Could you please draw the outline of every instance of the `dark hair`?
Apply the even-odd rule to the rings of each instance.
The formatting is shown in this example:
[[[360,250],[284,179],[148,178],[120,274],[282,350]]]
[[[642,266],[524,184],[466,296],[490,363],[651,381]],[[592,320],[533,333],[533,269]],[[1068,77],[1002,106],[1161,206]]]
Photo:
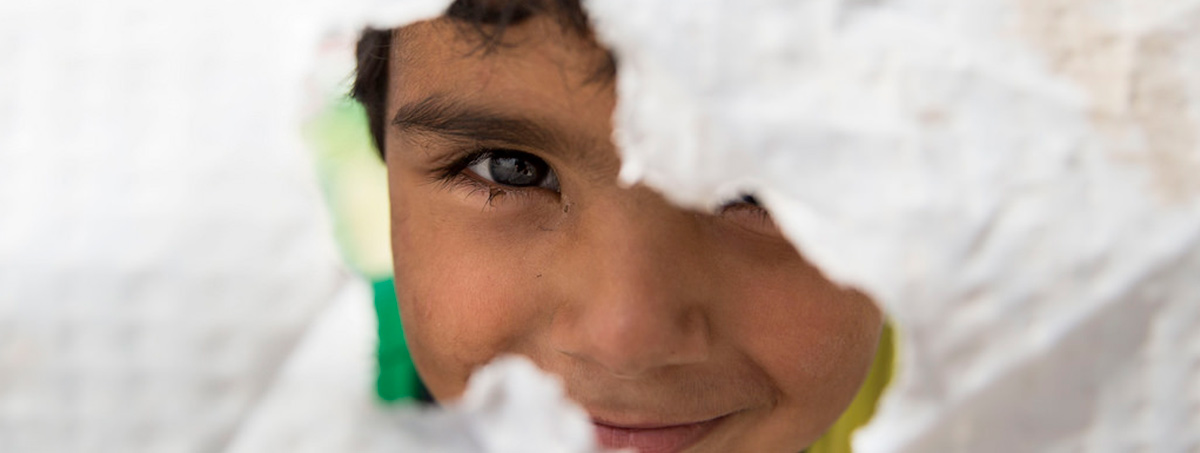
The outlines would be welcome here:
[[[500,44],[504,30],[511,25],[517,25],[537,14],[552,14],[566,31],[590,38],[592,32],[579,0],[455,0],[447,10],[444,16],[457,20],[463,27],[463,31],[475,34],[480,40],[480,50],[486,53],[494,51]],[[364,30],[356,46],[357,68],[350,96],[361,104],[366,111],[370,133],[378,152],[383,156],[385,151],[383,144],[389,76],[388,66],[395,29],[380,30],[368,28]],[[616,63],[610,53],[604,66],[597,69],[596,79],[610,79],[615,75]]]

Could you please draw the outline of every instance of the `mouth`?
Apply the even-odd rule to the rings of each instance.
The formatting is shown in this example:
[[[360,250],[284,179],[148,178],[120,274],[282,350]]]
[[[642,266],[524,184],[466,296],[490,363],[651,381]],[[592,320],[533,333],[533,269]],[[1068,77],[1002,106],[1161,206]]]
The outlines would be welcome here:
[[[693,423],[671,424],[641,424],[633,425],[616,423],[598,419],[593,420],[597,439],[601,446],[612,449],[633,449],[640,453],[678,453],[692,446],[718,426],[728,415]]]

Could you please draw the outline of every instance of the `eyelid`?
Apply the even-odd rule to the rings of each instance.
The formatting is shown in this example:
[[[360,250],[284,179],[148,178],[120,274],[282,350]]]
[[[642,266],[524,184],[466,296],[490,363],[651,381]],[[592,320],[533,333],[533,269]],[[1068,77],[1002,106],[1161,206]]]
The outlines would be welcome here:
[[[436,170],[438,179],[445,183],[450,183],[459,178],[469,178],[480,184],[489,184],[506,191],[517,191],[542,188],[559,194],[561,189],[556,170],[544,159],[534,153],[508,148],[484,148],[464,153],[456,160],[440,169]],[[511,186],[495,180],[490,174],[490,168],[484,169],[476,169],[471,167],[482,164],[501,154],[513,154],[540,161],[548,173],[538,186]]]
[[[438,158],[433,168],[428,171],[433,180],[446,183],[450,182],[457,177],[462,176],[463,171],[470,166],[487,157],[490,150],[475,148],[465,148],[456,152],[450,153],[443,157]]]
[[[750,208],[766,210],[753,194],[741,194],[734,198],[729,199],[716,207],[716,213],[719,214],[731,209],[752,209]]]
[[[736,224],[749,231],[769,237],[778,237],[781,233],[769,211],[752,195],[747,194],[726,202],[717,209],[716,215],[726,221]]]
[[[763,207],[757,204],[747,202],[735,201],[736,202],[731,202],[721,206],[718,210],[718,215],[722,215],[728,212],[735,211],[752,211],[763,214],[765,216],[769,216],[769,212]]]

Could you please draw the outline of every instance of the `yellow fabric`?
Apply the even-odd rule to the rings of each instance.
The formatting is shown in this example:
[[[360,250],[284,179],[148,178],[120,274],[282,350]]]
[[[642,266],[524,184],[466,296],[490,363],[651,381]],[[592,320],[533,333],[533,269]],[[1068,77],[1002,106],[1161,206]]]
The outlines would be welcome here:
[[[878,351],[867,378],[852,403],[835,424],[827,431],[825,435],[807,450],[808,453],[852,453],[850,440],[854,431],[869,421],[873,415],[877,404],[893,374],[895,355],[895,345],[891,325],[885,325],[881,337]]]

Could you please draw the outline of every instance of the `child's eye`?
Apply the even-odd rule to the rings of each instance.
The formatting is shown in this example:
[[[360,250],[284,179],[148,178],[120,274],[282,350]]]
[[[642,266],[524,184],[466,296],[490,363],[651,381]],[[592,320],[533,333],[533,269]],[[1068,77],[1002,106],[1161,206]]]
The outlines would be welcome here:
[[[778,235],[779,231],[767,210],[761,206],[757,199],[751,195],[745,195],[722,206],[719,211],[720,215],[744,226],[751,230],[770,235]]]
[[[555,173],[544,160],[530,154],[518,151],[506,150],[488,151],[474,160],[467,169],[479,177],[494,183],[511,187],[541,187],[556,191],[559,190],[557,178]]]
[[[744,195],[736,202],[743,204],[761,208],[761,205],[757,199],[752,195]]]
[[[724,213],[728,211],[737,209],[759,211],[765,214],[766,212],[757,199],[752,195],[743,195],[735,199],[728,201],[719,208],[719,212]]]

